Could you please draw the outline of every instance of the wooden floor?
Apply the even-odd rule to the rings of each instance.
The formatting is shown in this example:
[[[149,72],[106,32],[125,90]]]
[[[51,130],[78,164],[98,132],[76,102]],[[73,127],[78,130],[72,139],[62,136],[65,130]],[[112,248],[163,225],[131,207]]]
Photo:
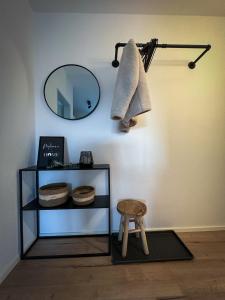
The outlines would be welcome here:
[[[101,253],[108,252],[108,238],[104,236],[97,237],[86,237],[78,238],[80,237],[72,238],[62,238],[40,239],[38,240],[28,253],[27,257],[32,256],[44,256],[61,255],[82,254]]]
[[[110,257],[81,258],[71,259],[37,260],[29,260],[20,262],[14,270],[3,283],[0,287],[0,300],[22,300],[26,299],[37,300],[46,300],[50,299],[59,300],[69,299],[80,300],[91,300],[95,299],[102,300],[173,300],[177,299],[192,300],[225,300],[225,231],[215,232],[183,233],[179,235],[193,253],[196,258],[192,261],[188,261],[134,264],[124,265],[111,265]]]

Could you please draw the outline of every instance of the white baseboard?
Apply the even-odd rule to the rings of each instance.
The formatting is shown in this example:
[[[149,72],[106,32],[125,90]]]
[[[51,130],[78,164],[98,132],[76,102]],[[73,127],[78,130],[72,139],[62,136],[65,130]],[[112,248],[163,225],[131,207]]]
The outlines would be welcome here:
[[[19,256],[16,256],[3,270],[3,271],[0,275],[0,284],[4,281],[11,271],[13,270],[20,260]]]
[[[212,231],[220,231],[225,230],[225,226],[196,226],[194,227],[158,227],[146,228],[146,231],[154,231],[169,230],[173,230],[177,232],[185,232]],[[107,232],[103,231],[98,231],[88,232],[84,230],[85,231],[79,232],[73,232],[53,233],[43,233],[40,235],[44,237],[48,236],[67,235],[75,235],[102,234],[107,234]],[[118,232],[118,228],[117,230],[112,230],[112,232]]]
[[[103,231],[94,231],[90,232],[83,230],[85,231],[73,232],[62,232],[54,233],[56,232],[52,233],[40,233],[41,238],[42,237],[46,237],[51,236],[49,237],[60,236],[65,236],[78,235],[76,236],[83,235],[89,235],[102,234],[106,234],[109,232]]]
[[[146,228],[146,231],[157,231],[172,230],[178,232],[195,232],[212,231],[221,231],[225,230],[225,226],[195,226],[191,227],[158,227]],[[113,230],[113,232],[118,232],[118,230]]]
[[[192,232],[215,231],[220,231],[225,230],[225,226],[198,226],[194,227],[171,227],[151,228],[146,228],[147,231],[152,231],[169,230],[173,230],[177,232]]]

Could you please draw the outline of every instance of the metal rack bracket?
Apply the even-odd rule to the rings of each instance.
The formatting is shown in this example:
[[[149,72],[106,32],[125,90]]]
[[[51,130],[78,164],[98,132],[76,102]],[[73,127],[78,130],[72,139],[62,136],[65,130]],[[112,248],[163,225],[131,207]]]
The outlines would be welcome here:
[[[177,48],[196,49],[204,49],[204,50],[195,60],[188,63],[188,67],[193,70],[196,66],[196,63],[211,49],[211,45],[202,45],[182,44],[158,44],[158,39],[151,39],[151,41],[147,43],[138,43],[136,44],[139,49],[140,47],[140,54],[141,54],[144,65],[145,71],[147,72],[153,58],[156,48]],[[115,46],[115,57],[113,61],[112,62],[112,66],[116,68],[119,66],[118,55],[118,51],[120,47],[123,47],[127,45],[127,43],[117,43]]]

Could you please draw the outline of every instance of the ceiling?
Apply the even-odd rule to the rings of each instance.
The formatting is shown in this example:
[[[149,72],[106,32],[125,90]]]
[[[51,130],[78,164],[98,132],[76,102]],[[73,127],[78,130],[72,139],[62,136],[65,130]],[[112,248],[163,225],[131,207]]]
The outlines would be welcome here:
[[[135,14],[156,14],[165,15],[163,14],[172,15],[187,15],[210,16],[225,16],[225,0],[29,0],[32,9],[37,12],[47,12],[58,13],[62,12],[85,13],[94,13]]]

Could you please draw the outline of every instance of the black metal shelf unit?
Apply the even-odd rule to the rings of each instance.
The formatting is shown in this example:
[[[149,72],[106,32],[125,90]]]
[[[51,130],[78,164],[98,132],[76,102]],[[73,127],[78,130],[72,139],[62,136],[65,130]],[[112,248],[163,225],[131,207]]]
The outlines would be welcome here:
[[[24,168],[19,170],[19,178],[20,200],[20,251],[21,259],[30,259],[51,258],[72,257],[95,256],[106,256],[111,255],[111,225],[110,202],[110,164],[96,164],[91,167],[87,167],[83,168],[78,164],[73,164],[64,167],[56,168],[40,169],[35,166]],[[96,195],[93,203],[87,206],[78,206],[73,203],[72,198],[69,198],[65,204],[55,207],[51,208],[43,207],[39,205],[38,197],[39,181],[39,173],[48,171],[76,171],[79,170],[107,170],[108,191],[108,195]],[[103,208],[108,209],[108,234],[75,235],[61,236],[58,235],[50,236],[40,236],[40,211],[47,210],[53,211],[57,210],[92,209],[101,209]],[[62,238],[90,237],[91,236],[95,237],[98,236],[106,236],[108,239],[108,251],[99,253],[91,253],[56,255],[37,255],[33,256],[28,254],[35,244],[39,239],[43,239]],[[25,252],[24,250],[24,241],[23,218],[23,214],[27,211],[32,211],[36,212],[36,238],[29,247]],[[23,202],[23,172],[34,172],[36,181],[36,197],[24,206]]]

